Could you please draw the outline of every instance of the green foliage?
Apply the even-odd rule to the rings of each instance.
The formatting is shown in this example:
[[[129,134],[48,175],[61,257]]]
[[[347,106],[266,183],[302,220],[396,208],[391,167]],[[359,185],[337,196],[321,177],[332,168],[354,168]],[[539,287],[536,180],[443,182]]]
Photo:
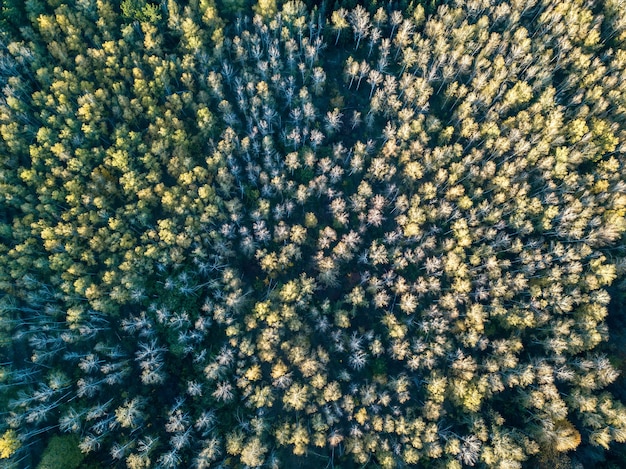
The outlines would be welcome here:
[[[252,0],[215,0],[215,3],[219,12],[220,16],[230,23],[235,22],[242,12],[246,11],[250,12],[253,4]]]
[[[36,469],[75,469],[82,467],[81,464],[85,457],[78,448],[79,438],[75,435],[63,435],[65,436],[54,435],[49,441],[38,465]]]
[[[160,7],[156,4],[151,3],[145,0],[123,0],[120,6],[122,14],[124,17],[130,20],[150,23],[155,24],[161,20],[162,16],[159,11]]]
[[[26,13],[23,0],[2,0],[0,3],[0,24],[4,30],[10,29],[14,34],[18,32],[20,27],[23,25],[26,18]]]

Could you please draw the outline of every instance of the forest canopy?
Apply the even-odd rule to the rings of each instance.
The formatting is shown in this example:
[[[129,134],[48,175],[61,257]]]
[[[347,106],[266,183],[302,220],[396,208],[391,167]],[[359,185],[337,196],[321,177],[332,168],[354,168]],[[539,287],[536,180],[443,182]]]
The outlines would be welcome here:
[[[490,0],[331,2],[264,0],[4,0],[0,12],[0,468],[83,468],[414,467],[435,468],[618,467],[626,461],[626,387],[617,385],[626,366],[623,344],[626,207],[626,16],[621,0]]]

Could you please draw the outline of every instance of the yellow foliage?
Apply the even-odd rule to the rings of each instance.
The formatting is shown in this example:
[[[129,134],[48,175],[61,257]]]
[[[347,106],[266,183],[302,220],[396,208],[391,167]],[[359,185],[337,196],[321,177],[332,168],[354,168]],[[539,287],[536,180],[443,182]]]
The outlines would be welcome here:
[[[367,411],[366,409],[362,407],[357,412],[354,417],[357,422],[361,425],[364,425],[365,423],[368,419]]]
[[[571,423],[566,422],[556,427],[555,431],[556,435],[555,446],[556,451],[561,452],[569,451],[574,449],[581,443],[581,435]]]
[[[260,365],[256,364],[255,364],[246,371],[245,376],[249,381],[256,381],[260,379],[261,379],[262,375]]]
[[[14,430],[7,430],[0,439],[0,459],[7,459],[19,449],[20,443],[16,433]]]
[[[297,300],[299,295],[299,289],[296,281],[291,280],[282,287],[280,291],[280,296],[283,302],[293,302]]]
[[[257,14],[266,18],[269,18],[273,16],[277,13],[277,9],[276,0],[258,0],[257,4],[253,6],[253,9]]]
[[[301,455],[306,452],[306,448],[310,440],[308,430],[298,422],[295,427],[291,436],[290,443],[294,445],[294,449],[293,451],[295,455]]]

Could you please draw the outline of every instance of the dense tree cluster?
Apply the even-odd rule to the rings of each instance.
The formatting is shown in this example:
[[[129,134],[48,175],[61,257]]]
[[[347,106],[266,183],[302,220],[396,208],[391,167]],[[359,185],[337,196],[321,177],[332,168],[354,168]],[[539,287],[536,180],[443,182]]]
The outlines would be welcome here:
[[[75,464],[133,468],[310,467],[339,464],[379,467],[517,467],[564,462],[577,447],[596,448],[596,461],[612,444],[626,442],[626,407],[607,390],[620,371],[597,347],[607,340],[608,288],[626,269],[621,241],[626,230],[626,19],[617,0],[504,1],[462,0],[400,8],[392,3],[310,8],[300,1],[188,1],[32,0],[4,5],[0,54],[0,351],[1,467],[36,466],[45,446],[79,446]],[[248,15],[233,13],[249,5]]]

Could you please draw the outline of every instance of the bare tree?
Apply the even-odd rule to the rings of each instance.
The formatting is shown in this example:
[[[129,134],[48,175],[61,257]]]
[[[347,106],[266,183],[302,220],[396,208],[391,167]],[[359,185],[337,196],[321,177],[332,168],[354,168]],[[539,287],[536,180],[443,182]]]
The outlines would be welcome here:
[[[361,5],[357,5],[348,15],[348,19],[353,30],[353,32],[357,42],[355,48],[358,50],[361,40],[369,35],[372,26],[370,20],[370,15]]]

